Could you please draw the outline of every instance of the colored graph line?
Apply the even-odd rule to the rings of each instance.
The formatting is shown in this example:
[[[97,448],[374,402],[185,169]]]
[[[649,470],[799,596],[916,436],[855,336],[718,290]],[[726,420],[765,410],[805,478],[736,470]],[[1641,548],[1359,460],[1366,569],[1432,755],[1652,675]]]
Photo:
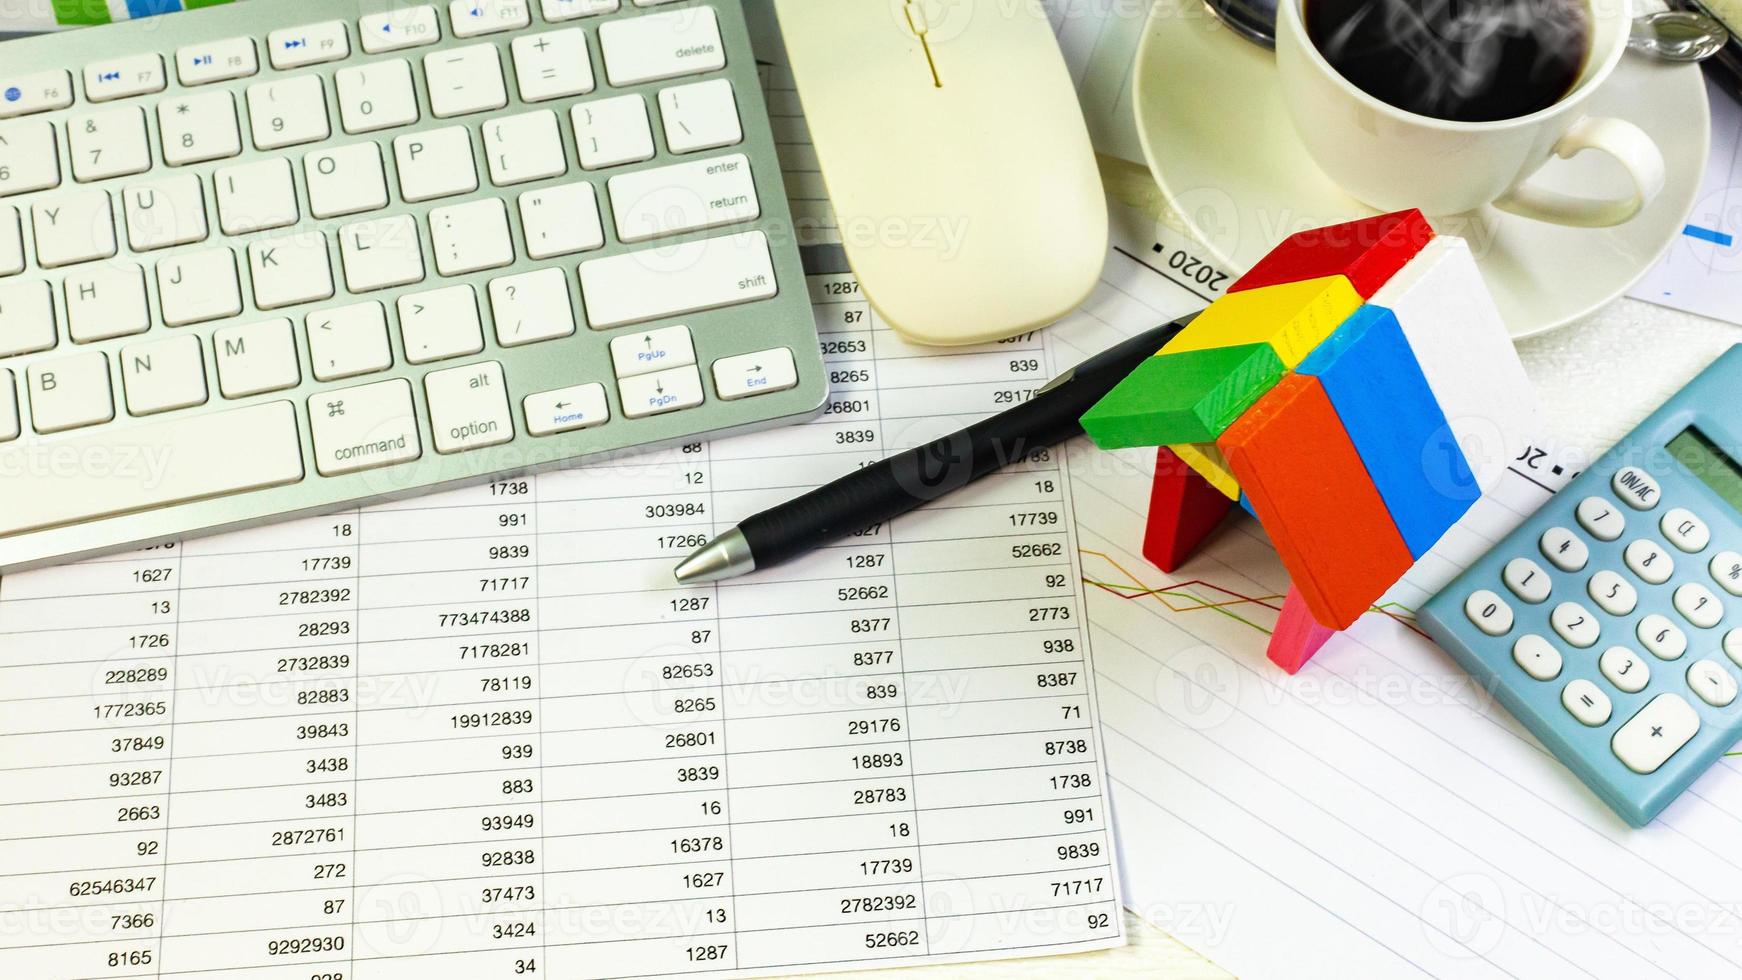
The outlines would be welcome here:
[[[1726,248],[1734,244],[1734,239],[1732,235],[1717,230],[1704,228],[1690,224],[1684,227],[1683,234],[1688,237],[1713,243]]]

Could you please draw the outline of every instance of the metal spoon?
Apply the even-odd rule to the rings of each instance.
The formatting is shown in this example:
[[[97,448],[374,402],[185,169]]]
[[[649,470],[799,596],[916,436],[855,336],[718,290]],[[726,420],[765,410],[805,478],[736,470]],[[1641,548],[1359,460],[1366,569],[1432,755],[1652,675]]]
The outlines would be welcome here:
[[[1698,62],[1710,57],[1722,49],[1729,39],[1728,31],[1716,19],[1691,11],[1663,11],[1638,17],[1634,20],[1628,45],[1632,49],[1665,61],[1678,62]],[[1277,0],[1202,0],[1210,13],[1237,35],[1266,48],[1274,48]]]

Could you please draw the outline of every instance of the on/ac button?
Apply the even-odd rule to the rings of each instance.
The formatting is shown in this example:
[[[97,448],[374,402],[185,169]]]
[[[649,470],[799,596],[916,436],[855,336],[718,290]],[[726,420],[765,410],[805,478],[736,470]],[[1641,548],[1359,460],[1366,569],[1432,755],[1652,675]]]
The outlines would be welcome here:
[[[1612,479],[1612,489],[1616,496],[1633,508],[1639,510],[1650,510],[1658,504],[1661,492],[1661,488],[1655,479],[1638,467],[1628,466],[1618,471]]]

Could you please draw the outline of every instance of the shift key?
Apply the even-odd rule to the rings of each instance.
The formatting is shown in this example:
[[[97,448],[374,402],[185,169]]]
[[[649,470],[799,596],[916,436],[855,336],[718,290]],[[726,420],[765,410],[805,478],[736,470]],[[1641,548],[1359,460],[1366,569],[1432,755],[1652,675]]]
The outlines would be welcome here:
[[[766,235],[758,231],[723,237],[663,246],[583,262],[578,268],[590,327],[602,329],[765,299],[774,296],[778,290]]]

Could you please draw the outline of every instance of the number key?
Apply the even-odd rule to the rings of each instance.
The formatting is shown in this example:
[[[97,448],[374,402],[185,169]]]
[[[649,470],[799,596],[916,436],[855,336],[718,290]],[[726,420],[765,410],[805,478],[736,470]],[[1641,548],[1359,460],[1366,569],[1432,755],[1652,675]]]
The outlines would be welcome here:
[[[1599,667],[1605,678],[1617,688],[1626,693],[1636,693],[1646,688],[1650,678],[1650,670],[1646,662],[1626,647],[1616,646],[1607,649],[1599,659]]]
[[[1548,574],[1532,560],[1520,557],[1512,560],[1505,567],[1502,573],[1502,579],[1511,592],[1525,602],[1535,605],[1544,601],[1551,595],[1552,587]]]
[[[1600,497],[1592,496],[1585,499],[1577,507],[1576,516],[1579,523],[1587,533],[1602,541],[1613,541],[1618,539],[1625,530],[1626,522],[1620,511],[1609,502]]]
[[[1515,617],[1510,606],[1495,593],[1489,590],[1479,590],[1468,596],[1464,607],[1466,615],[1474,625],[1490,636],[1500,636],[1510,631]]]
[[[1590,580],[1587,587],[1588,594],[1605,612],[1617,616],[1625,616],[1633,612],[1637,604],[1637,590],[1613,570],[1604,569],[1597,572]]]
[[[1673,595],[1673,602],[1677,611],[1692,624],[1700,628],[1710,628],[1715,626],[1722,620],[1724,613],[1723,604],[1711,591],[1696,583],[1686,583],[1677,588]]]
[[[1630,543],[1624,551],[1624,560],[1629,568],[1636,576],[1650,584],[1663,584],[1674,574],[1674,562],[1667,552],[1653,542],[1642,539]]]
[[[1540,549],[1545,557],[1560,570],[1567,572],[1576,572],[1582,570],[1588,562],[1589,554],[1587,546],[1571,531],[1563,527],[1552,527],[1543,533],[1539,543]]]
[[[1686,635],[1667,618],[1659,614],[1650,614],[1641,619],[1636,628],[1637,637],[1650,653],[1662,660],[1676,660],[1686,653],[1688,642]]]
[[[1593,613],[1576,603],[1564,601],[1551,612],[1551,624],[1556,633],[1565,641],[1574,647],[1585,648],[1593,646],[1600,636],[1600,626]]]

